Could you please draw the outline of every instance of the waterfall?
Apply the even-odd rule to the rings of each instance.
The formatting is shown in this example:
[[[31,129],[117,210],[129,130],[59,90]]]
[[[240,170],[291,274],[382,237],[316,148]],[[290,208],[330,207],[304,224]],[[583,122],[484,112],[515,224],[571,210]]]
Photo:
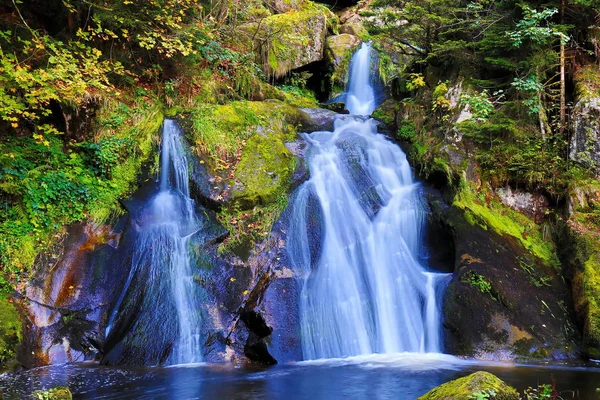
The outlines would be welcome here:
[[[432,273],[424,264],[422,240],[425,212],[419,193],[419,184],[413,181],[411,170],[403,150],[376,132],[376,121],[363,116],[372,113],[376,106],[374,92],[370,82],[371,45],[364,43],[353,57],[347,95],[347,107],[353,115],[337,118],[334,132],[316,132],[304,136],[310,146],[307,157],[311,178],[300,187],[293,202],[287,247],[290,258],[301,279],[300,313],[303,354],[305,359],[329,358],[378,353],[415,352],[440,352],[440,314],[439,299],[447,274]],[[323,234],[315,239],[315,224],[319,224]]]
[[[162,341],[168,341],[168,337],[174,337],[169,362],[174,364],[202,362],[202,350],[200,333],[201,321],[199,309],[201,304],[198,295],[198,285],[194,282],[189,247],[190,237],[201,229],[201,224],[195,213],[195,206],[189,192],[188,164],[181,132],[178,126],[171,120],[165,120],[163,128],[159,190],[149,201],[140,214],[138,232],[131,260],[131,270],[121,294],[110,316],[106,331],[108,336],[127,296],[136,297],[129,293],[132,282],[144,268],[145,292],[151,293],[147,308],[137,313],[146,325],[146,329],[156,331],[156,336],[162,336]]]

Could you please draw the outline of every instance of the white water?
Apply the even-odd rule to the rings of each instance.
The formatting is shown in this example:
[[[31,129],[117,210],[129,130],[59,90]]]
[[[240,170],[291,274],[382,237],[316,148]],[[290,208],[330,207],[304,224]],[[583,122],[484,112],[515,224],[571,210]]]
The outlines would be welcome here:
[[[194,205],[189,192],[188,164],[182,139],[182,132],[172,120],[164,120],[161,159],[160,191],[150,200],[138,230],[139,234],[132,259],[132,267],[125,286],[110,318],[107,330],[108,335],[122,302],[137,271],[142,268],[150,268],[148,285],[169,285],[172,299],[153,299],[153,301],[172,301],[177,314],[178,334],[170,359],[171,364],[197,363],[202,361],[202,350],[200,333],[201,319],[199,311],[200,301],[197,297],[197,286],[194,282],[189,247],[190,237],[200,229],[200,224],[195,214]],[[168,276],[168,282],[163,281]]]
[[[447,275],[430,272],[421,262],[424,210],[406,156],[399,147],[377,133],[374,119],[348,116],[336,120],[334,132],[317,132],[304,136],[310,144],[308,160],[311,177],[299,190],[293,205],[293,214],[289,230],[288,249],[291,260],[303,276],[300,310],[303,357],[308,360],[362,355],[375,353],[426,352],[441,352],[439,294]],[[353,57],[346,106],[353,115],[369,115],[376,107],[374,91],[370,83],[370,45],[364,44]],[[320,254],[311,254],[311,229],[306,226],[317,217],[310,204],[316,201],[321,211],[320,223],[324,232],[321,238]]]

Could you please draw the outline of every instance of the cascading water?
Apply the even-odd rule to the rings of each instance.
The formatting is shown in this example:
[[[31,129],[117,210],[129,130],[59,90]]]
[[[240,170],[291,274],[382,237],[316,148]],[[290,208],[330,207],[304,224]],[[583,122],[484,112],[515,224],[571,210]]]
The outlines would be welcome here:
[[[315,132],[304,137],[310,144],[308,161],[311,177],[299,189],[293,204],[287,249],[293,264],[303,277],[300,304],[302,346],[305,359],[329,358],[378,353],[414,352],[440,352],[440,329],[439,292],[447,275],[428,271],[421,260],[423,252],[422,240],[425,211],[405,155],[399,147],[377,133],[375,120],[357,116],[370,114],[376,108],[374,91],[370,83],[371,46],[365,43],[353,57],[346,106],[353,115],[336,119],[334,132]],[[315,224],[319,225],[323,233],[315,250],[314,238]]]
[[[106,332],[109,335],[120,313],[137,315],[139,320],[137,330],[156,330],[161,344],[156,346],[156,352],[163,354],[151,360],[166,360],[173,364],[202,362],[202,350],[200,334],[201,318],[199,311],[200,301],[198,294],[198,285],[194,282],[189,244],[190,238],[201,229],[201,223],[196,216],[194,203],[189,194],[188,164],[182,139],[182,133],[173,121],[165,120],[163,130],[159,192],[151,198],[138,219],[137,234],[131,260],[131,269],[123,290],[110,316]],[[141,296],[137,292],[147,293],[145,302],[140,306],[129,306],[142,309],[134,312],[123,312],[125,298],[134,298],[128,302],[133,304],[140,303],[134,299]],[[130,289],[135,279],[142,281],[135,290]],[[147,337],[153,333],[146,332],[143,340],[147,342]],[[165,347],[169,353],[165,356]]]

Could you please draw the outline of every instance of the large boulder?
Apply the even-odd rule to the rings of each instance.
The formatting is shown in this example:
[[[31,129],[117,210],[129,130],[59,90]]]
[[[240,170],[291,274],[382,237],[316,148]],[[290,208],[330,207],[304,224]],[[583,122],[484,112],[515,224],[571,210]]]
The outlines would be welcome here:
[[[468,376],[447,382],[433,389],[424,395],[418,398],[418,400],[463,400],[468,399],[483,398],[491,400],[519,400],[520,396],[516,390],[508,385],[493,374],[487,372],[479,371]],[[477,397],[478,393],[481,396]]]
[[[296,160],[283,144],[296,140],[296,126],[307,126],[312,124],[307,114],[281,101],[272,100],[263,102],[238,101],[222,105],[206,105],[196,108],[190,117],[192,126],[188,133],[193,153],[200,161],[191,160],[193,166],[192,183],[193,193],[204,203],[216,203],[222,205],[230,205],[235,203],[245,209],[249,209],[259,204],[264,205],[272,202],[290,187]]]
[[[243,24],[238,29],[240,42],[257,54],[258,61],[267,76],[279,78],[296,69],[323,59],[325,40],[330,26],[335,17],[328,9],[322,6],[313,5],[300,10],[272,15],[255,22]]]
[[[325,58],[330,71],[329,76],[329,81],[331,96],[332,98],[340,95],[345,89],[348,78],[350,62],[354,51],[360,46],[361,42],[358,37],[350,34],[345,33],[339,35],[329,36],[326,41]]]
[[[360,45],[361,41],[357,36],[346,33],[327,37],[326,42],[326,60],[335,66],[340,66],[345,59],[351,56]]]
[[[569,290],[561,276],[558,261],[534,228],[533,222],[529,225],[515,212],[496,203],[491,207],[479,203],[477,199],[459,194],[453,206],[446,207],[438,200],[431,202],[433,214],[452,234],[455,247],[455,273],[446,290],[443,303],[445,350],[452,354],[480,359],[495,360],[558,359],[578,357],[580,337],[576,328],[570,321],[574,321]]]

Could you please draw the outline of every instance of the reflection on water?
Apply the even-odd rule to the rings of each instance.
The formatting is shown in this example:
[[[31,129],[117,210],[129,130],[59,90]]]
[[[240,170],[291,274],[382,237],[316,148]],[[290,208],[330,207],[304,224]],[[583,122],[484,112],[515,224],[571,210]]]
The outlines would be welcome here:
[[[92,364],[69,365],[40,368],[23,373],[0,376],[0,388],[5,399],[23,399],[34,390],[62,385],[70,386],[76,399],[311,399],[415,399],[437,385],[479,370],[485,370],[493,373],[520,390],[542,383],[549,383],[554,376],[558,388],[565,399],[599,400],[600,396],[595,391],[600,385],[600,369],[580,366],[514,365],[495,363],[480,364],[440,354],[410,354],[360,356],[346,359],[320,360],[278,366],[267,369],[246,369],[220,365],[197,364],[192,366],[175,366],[167,368],[125,368],[103,367]]]

